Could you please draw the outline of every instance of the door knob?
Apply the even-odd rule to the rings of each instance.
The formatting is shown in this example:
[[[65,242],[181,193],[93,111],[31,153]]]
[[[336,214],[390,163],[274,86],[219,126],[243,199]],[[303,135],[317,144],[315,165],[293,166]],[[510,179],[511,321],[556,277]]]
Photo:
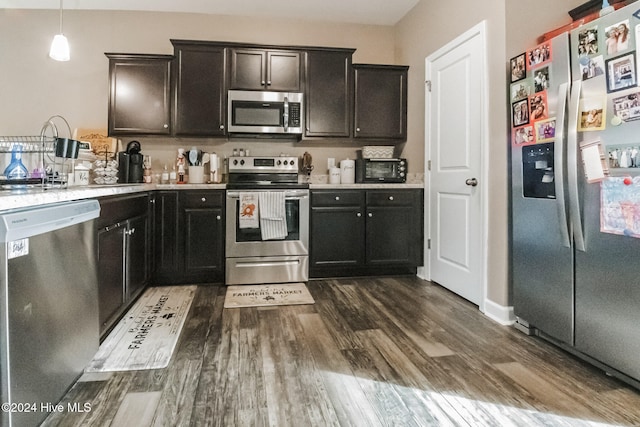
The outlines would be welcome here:
[[[476,186],[478,185],[478,182],[476,178],[470,178],[465,181],[466,185],[475,187]]]

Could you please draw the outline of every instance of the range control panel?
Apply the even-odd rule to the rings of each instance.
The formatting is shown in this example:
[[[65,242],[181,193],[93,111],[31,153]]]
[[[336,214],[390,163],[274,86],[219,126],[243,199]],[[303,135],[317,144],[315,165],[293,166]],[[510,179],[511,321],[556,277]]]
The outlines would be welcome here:
[[[239,156],[233,156],[228,158],[228,167],[229,173],[249,173],[253,172],[260,173],[298,173],[298,158],[290,156],[259,157]]]

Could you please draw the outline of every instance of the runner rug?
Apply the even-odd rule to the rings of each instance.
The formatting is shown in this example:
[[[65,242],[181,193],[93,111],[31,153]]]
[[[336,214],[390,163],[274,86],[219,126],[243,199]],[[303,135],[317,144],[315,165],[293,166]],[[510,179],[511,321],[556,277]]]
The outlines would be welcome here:
[[[224,307],[229,308],[269,306],[288,305],[313,304],[315,302],[304,283],[286,283],[280,284],[246,285],[228,286],[226,292]]]
[[[116,326],[101,345],[93,360],[84,372],[99,372],[156,369],[164,368],[168,365],[196,291],[196,286],[168,286],[148,288],[130,310]]]

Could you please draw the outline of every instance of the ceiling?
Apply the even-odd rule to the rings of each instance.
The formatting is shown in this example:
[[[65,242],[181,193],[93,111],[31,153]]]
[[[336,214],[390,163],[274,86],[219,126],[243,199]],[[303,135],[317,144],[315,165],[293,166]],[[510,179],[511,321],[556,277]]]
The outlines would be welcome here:
[[[63,9],[141,11],[177,12],[266,17],[282,17],[294,19],[317,20],[333,22],[343,22],[380,25],[394,25],[411,9],[417,4],[419,0],[259,0],[67,0],[63,2]],[[60,0],[3,0],[3,8],[28,9],[60,9]]]

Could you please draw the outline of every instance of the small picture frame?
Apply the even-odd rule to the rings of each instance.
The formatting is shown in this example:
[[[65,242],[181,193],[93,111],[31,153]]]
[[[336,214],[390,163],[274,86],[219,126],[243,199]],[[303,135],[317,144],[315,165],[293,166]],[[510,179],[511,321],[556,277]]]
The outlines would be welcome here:
[[[539,92],[533,95],[529,98],[530,112],[530,121],[536,121],[548,118],[547,97],[547,91],[542,91],[544,92]]]
[[[535,134],[534,130],[533,125],[525,125],[520,127],[514,128],[512,134],[512,140],[513,144],[519,145],[523,145],[535,143]]]
[[[606,61],[607,92],[610,93],[630,88],[637,86],[636,63],[636,59],[635,52],[632,52],[610,59]]]
[[[519,81],[526,77],[526,53],[523,53],[515,57],[510,59],[511,79],[511,83]]]
[[[606,97],[593,97],[580,100],[579,111],[579,116],[578,131],[596,131],[605,129],[606,125]]]
[[[636,92],[619,97],[612,100],[613,106],[613,114],[623,122],[627,122],[631,121],[640,120],[640,92]]]
[[[544,120],[541,120],[534,123],[536,139],[536,143],[553,141],[555,138],[556,118],[555,117]]]
[[[578,34],[578,55],[590,55],[597,54],[599,50],[598,45],[598,30],[597,26],[596,26],[582,30]]]
[[[581,57],[580,64],[582,80],[584,81],[605,74],[604,67],[605,69],[603,55],[592,57]]]
[[[511,102],[515,102],[524,99],[528,98],[532,92],[532,86],[530,80],[524,80],[511,85]]]
[[[534,92],[540,92],[548,89],[550,85],[549,67],[547,66],[534,71],[533,73],[534,87]]]
[[[529,123],[529,104],[528,99],[529,98],[514,102],[512,105],[512,123],[513,127],[518,127]]]
[[[550,62],[552,58],[552,50],[550,42],[545,42],[535,47],[527,52],[527,64],[529,70],[534,68]]]
[[[607,53],[610,56],[619,54],[629,49],[630,45],[629,43],[630,39],[630,29],[629,20],[627,19],[605,28],[605,42]]]

